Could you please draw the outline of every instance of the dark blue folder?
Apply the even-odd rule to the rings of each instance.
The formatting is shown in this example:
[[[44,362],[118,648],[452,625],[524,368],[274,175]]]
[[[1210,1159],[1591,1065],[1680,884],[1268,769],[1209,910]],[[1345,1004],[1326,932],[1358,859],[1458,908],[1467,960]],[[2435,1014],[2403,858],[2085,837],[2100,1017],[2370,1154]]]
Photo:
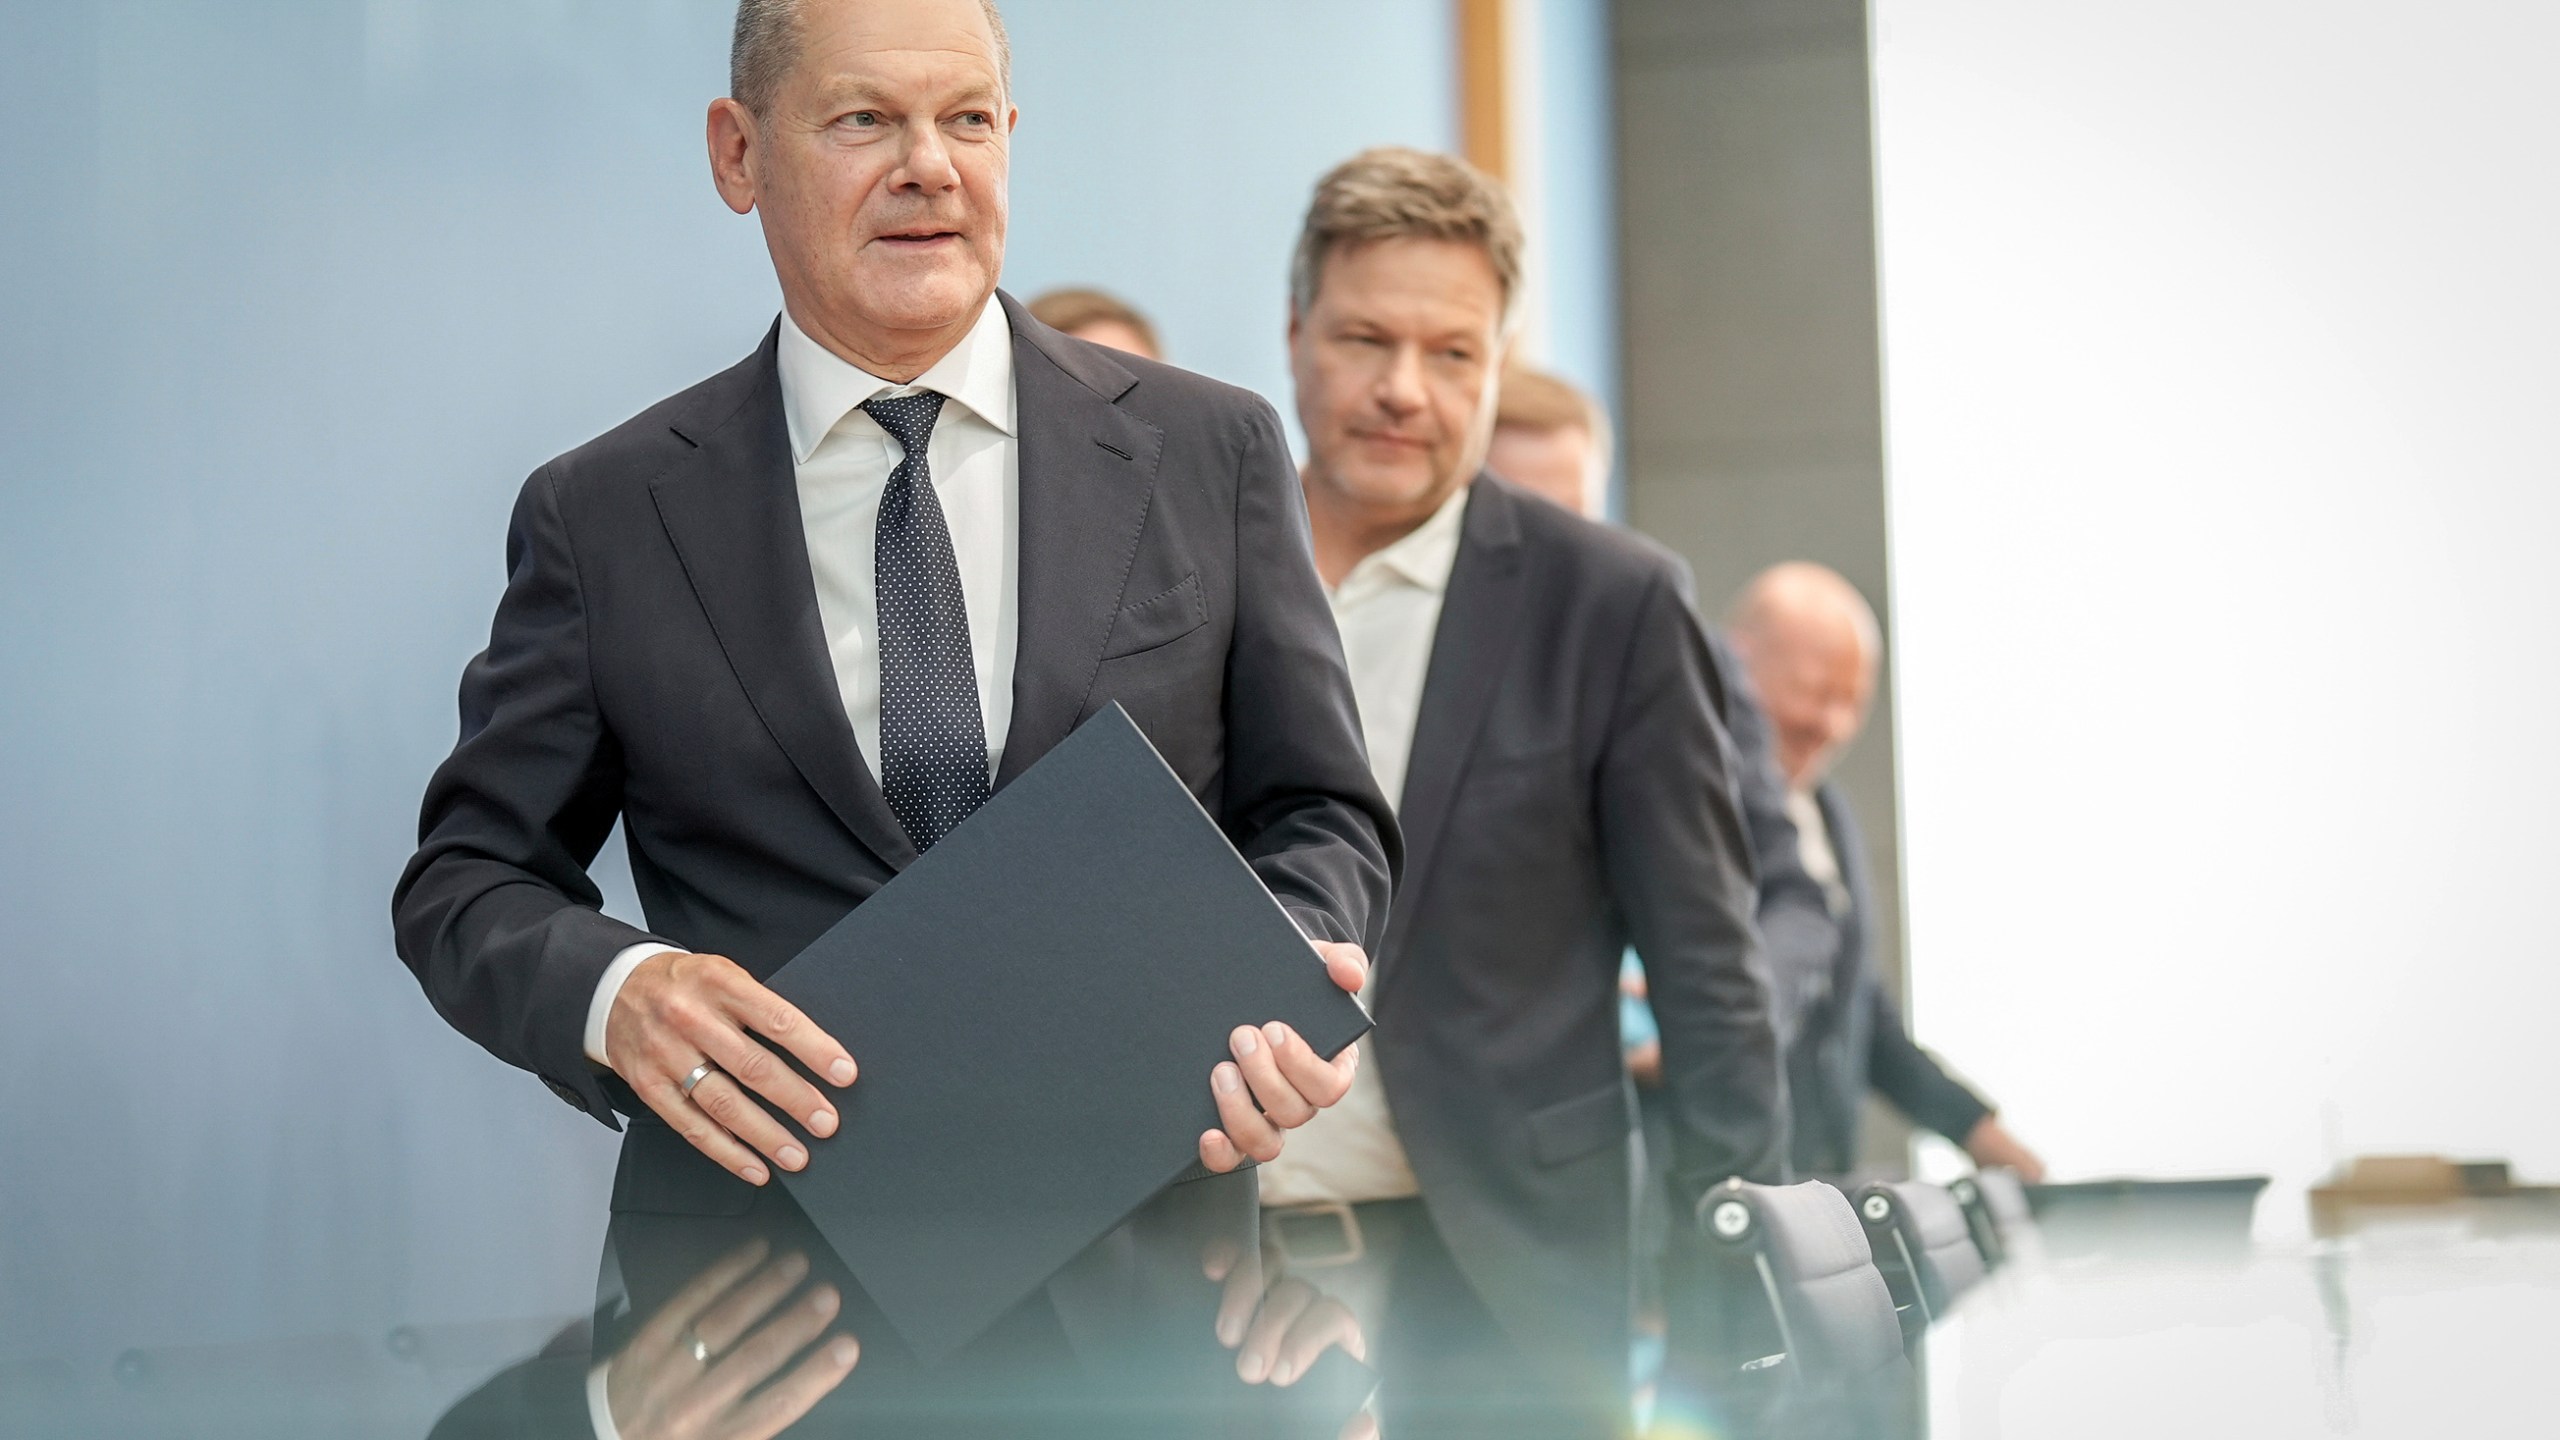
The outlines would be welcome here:
[[[919,1355],[945,1354],[974,1336],[1192,1165],[1199,1136],[1218,1122],[1208,1082],[1235,1026],[1281,1019],[1330,1057],[1370,1028],[1366,1012],[1332,982],[1308,941],[1126,714],[1115,704],[1091,718],[907,869],[771,977],[769,984],[847,1046],[861,1067],[857,1083],[839,1095],[843,1127],[782,1182]]]

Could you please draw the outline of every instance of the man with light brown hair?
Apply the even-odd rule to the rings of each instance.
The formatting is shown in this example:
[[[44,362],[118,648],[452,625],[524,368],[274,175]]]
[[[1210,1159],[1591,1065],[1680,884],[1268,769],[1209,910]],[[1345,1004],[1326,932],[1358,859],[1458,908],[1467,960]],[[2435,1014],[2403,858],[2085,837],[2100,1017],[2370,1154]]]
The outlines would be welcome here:
[[[1095,288],[1065,288],[1048,291],[1030,301],[1027,308],[1035,318],[1066,335],[1160,362],[1164,357],[1157,330],[1142,312],[1115,296]]]
[[[1543,503],[1485,468],[1520,291],[1522,232],[1501,187],[1460,160],[1380,148],[1349,160],[1319,181],[1293,260],[1288,337],[1317,565],[1343,638],[1372,768],[1407,835],[1409,863],[1366,996],[1379,1022],[1350,1090],[1262,1170],[1263,1197],[1290,1246],[1357,1253],[1387,1291],[1372,1353],[1382,1354],[1381,1425],[1393,1435],[1416,1379],[1405,1337],[1428,1328],[1433,1358],[1471,1354],[1474,1367],[1430,1364],[1424,1407],[1466,1405],[1465,1433],[1607,1433],[1622,1425],[1630,1324],[1632,1103],[1619,1048],[1616,976],[1630,941],[1651,976],[1680,1184],[1690,1198],[1729,1175],[1777,1178],[1785,1141],[1768,983],[1753,924],[1752,876],[1713,668],[1680,565],[1657,546]]]

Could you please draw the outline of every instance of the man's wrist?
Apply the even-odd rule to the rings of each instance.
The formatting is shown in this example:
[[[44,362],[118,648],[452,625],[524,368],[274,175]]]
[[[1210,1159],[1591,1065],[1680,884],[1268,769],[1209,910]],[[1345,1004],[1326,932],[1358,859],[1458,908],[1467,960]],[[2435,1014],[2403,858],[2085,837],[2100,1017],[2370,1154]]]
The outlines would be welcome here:
[[[615,999],[632,972],[642,963],[658,955],[684,953],[679,947],[652,941],[631,945],[618,952],[600,977],[589,1005],[584,1032],[583,1051],[594,1064],[609,1069],[615,1068],[607,1052],[608,1019]]]

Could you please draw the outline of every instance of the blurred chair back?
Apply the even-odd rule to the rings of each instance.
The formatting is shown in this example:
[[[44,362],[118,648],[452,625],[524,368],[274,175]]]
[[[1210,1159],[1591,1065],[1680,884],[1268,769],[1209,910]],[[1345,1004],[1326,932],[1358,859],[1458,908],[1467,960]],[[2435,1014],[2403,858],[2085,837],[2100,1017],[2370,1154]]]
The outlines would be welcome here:
[[[2027,1190],[2015,1171],[1994,1167],[1957,1179],[1948,1187],[1963,1212],[1987,1266],[1996,1269],[2015,1260],[2029,1259],[2038,1245],[2035,1220]]]
[[[1857,1209],[1878,1266],[1904,1316],[1906,1332],[1914,1333],[1945,1313],[1955,1299],[1982,1279],[1987,1269],[1963,1210],[1947,1189],[1915,1181],[1870,1183],[1859,1191]]]
[[[1698,1206],[1699,1227],[1709,1245],[1747,1257],[1773,1312],[1784,1353],[1783,1364],[1790,1384],[1813,1385],[1862,1380],[1899,1369],[1903,1360],[1902,1337],[1891,1295],[1846,1195],[1817,1181],[1776,1188],[1731,1179],[1709,1191]]]

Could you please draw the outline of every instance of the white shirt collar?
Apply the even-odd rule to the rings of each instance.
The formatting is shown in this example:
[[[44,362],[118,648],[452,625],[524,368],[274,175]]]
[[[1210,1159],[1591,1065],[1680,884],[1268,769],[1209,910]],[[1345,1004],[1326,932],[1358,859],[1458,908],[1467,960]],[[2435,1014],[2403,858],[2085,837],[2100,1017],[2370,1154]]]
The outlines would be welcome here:
[[[1011,329],[1000,300],[990,294],[977,321],[950,351],[906,387],[875,376],[842,359],[804,333],[785,309],[781,318],[777,357],[785,413],[795,462],[804,464],[848,413],[884,391],[920,388],[938,391],[1008,437],[1016,434],[1016,404]]]
[[[1337,596],[1372,588],[1393,577],[1434,594],[1443,593],[1449,583],[1462,536],[1464,512],[1473,483],[1461,486],[1416,529],[1358,561],[1335,592]]]

